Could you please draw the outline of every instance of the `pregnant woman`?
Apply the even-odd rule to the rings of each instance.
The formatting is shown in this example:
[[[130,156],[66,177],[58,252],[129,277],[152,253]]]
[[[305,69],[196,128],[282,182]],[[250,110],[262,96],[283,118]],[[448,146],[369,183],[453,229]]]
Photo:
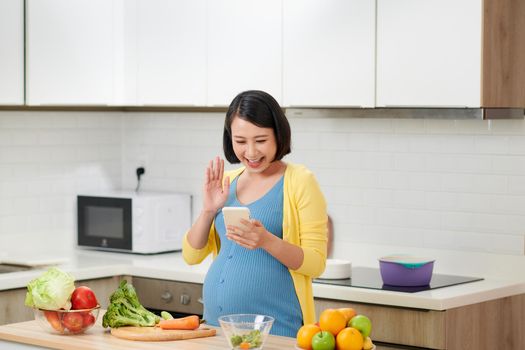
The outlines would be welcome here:
[[[197,264],[213,253],[214,260],[205,278],[203,293],[204,305],[204,318],[210,325],[218,325],[218,317],[229,314],[244,313],[264,314],[276,318],[270,333],[293,337],[302,324],[315,323],[315,314],[311,280],[324,272],[327,251],[327,221],[326,202],[315,177],[307,168],[301,165],[283,162],[283,157],[290,153],[291,133],[289,124],[282,110],[273,97],[263,91],[245,91],[236,96],[230,105],[226,115],[223,134],[223,147],[225,158],[231,163],[241,163],[243,167],[230,171],[224,172],[224,160],[218,157],[211,161],[205,171],[203,194],[203,206],[199,216],[184,237],[183,256],[187,264]],[[221,209],[226,206],[248,207],[251,214],[250,220],[242,220],[243,225],[226,227]]]

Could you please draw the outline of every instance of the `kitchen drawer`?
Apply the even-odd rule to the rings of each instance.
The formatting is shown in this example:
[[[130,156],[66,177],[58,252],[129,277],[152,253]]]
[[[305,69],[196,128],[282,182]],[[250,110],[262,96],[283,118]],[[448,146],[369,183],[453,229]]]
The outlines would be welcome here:
[[[202,292],[202,285],[193,283],[173,281],[155,279],[138,277],[133,277],[133,284],[136,290],[142,305],[147,308],[175,312],[183,314],[194,314],[203,315]]]
[[[411,346],[393,345],[388,345],[381,343],[374,343],[376,347],[376,350],[417,350],[424,349],[418,347],[416,348]]]
[[[396,307],[339,301],[326,299],[315,299],[316,314],[319,316],[321,311],[327,308],[335,308],[350,307],[355,309],[359,314],[363,314],[369,317],[372,322],[372,334],[371,338],[376,341],[394,344],[399,344],[434,349],[446,349],[446,315],[445,311],[439,311],[418,309],[402,308]]]
[[[511,296],[440,311],[416,309],[348,302],[325,299],[315,299],[317,315],[325,308],[353,307],[358,313],[367,315],[372,320],[372,331],[371,336],[374,341],[389,343],[395,348],[399,346],[414,346],[432,349],[463,350],[525,349],[525,294]]]

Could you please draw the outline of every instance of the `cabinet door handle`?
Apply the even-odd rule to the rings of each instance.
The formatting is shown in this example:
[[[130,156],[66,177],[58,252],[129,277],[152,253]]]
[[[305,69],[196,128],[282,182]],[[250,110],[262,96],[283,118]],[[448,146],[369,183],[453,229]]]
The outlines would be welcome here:
[[[203,299],[202,298],[198,298],[197,302],[201,304],[203,304]]]
[[[168,303],[172,301],[173,297],[173,296],[169,291],[165,291],[161,296],[161,298],[164,302]]]

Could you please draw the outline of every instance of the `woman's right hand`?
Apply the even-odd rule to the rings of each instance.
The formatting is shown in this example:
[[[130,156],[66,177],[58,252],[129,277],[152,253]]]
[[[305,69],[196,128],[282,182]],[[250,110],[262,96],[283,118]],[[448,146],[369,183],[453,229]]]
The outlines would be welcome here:
[[[215,160],[210,160],[208,167],[206,168],[204,185],[203,190],[203,210],[206,211],[215,213],[224,206],[228,197],[230,185],[229,177],[224,178],[224,185],[223,187],[224,164],[224,160],[217,156]]]

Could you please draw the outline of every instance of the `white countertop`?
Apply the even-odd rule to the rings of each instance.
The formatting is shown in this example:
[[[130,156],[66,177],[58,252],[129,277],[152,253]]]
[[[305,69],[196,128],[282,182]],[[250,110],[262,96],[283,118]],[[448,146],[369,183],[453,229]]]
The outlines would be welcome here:
[[[414,293],[407,293],[339,286],[314,283],[314,296],[321,298],[386,305],[435,310],[443,310],[505,297],[525,293],[525,281],[506,281],[489,278],[485,280],[432,290]],[[76,280],[81,280],[108,277],[118,275],[126,275],[196,283],[203,283],[207,270],[211,263],[211,257],[199,265],[189,266],[184,262],[180,253],[171,253],[152,255],[141,255],[95,251],[75,248],[68,253],[61,252],[60,258],[63,262],[57,265],[65,271],[71,273]],[[45,268],[41,267],[32,270],[20,272],[0,274],[0,290],[24,288],[30,280],[38,276],[43,272]],[[24,253],[20,252],[14,255],[9,255],[9,260],[22,259]],[[32,255],[33,260],[43,261],[44,255],[36,256]],[[47,259],[52,259],[53,255],[48,255]],[[0,261],[3,259],[0,253]]]

